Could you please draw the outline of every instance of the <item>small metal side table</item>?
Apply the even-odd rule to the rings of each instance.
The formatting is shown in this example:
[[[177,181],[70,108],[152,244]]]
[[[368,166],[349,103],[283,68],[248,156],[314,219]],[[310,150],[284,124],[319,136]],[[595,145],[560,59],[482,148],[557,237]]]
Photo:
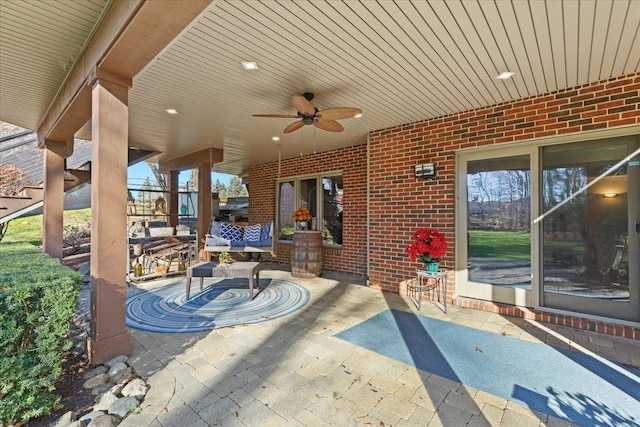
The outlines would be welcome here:
[[[417,306],[419,311],[421,309],[422,295],[424,291],[429,291],[433,290],[438,293],[441,293],[442,297],[442,302],[445,314],[447,310],[447,304],[446,300],[447,292],[447,286],[449,270],[441,267],[437,272],[429,272],[425,270],[417,269],[417,280],[415,286],[409,286],[409,290],[415,292],[417,296]]]

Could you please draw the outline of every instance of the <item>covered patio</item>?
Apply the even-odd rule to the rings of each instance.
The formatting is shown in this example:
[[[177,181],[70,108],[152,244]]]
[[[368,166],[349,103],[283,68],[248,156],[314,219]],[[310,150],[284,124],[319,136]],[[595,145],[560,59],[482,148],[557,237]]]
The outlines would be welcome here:
[[[426,302],[418,312],[415,301],[393,293],[370,289],[359,277],[334,274],[315,279],[295,279],[278,264],[264,264],[263,277],[297,282],[310,291],[311,299],[305,307],[289,315],[263,322],[197,333],[161,333],[130,329],[132,346],[129,363],[149,384],[149,391],[140,405],[141,410],[128,415],[120,426],[229,425],[354,425],[432,426],[471,425],[535,426],[552,425],[632,425],[638,421],[640,407],[637,394],[622,381],[638,382],[637,375],[623,367],[640,365],[640,345],[638,341],[480,311],[450,307],[446,315],[438,305]],[[545,358],[547,370],[558,364],[563,371],[551,379],[539,370],[539,376],[547,387],[539,387],[534,376],[525,381],[512,376],[509,366],[515,364],[521,372],[542,369],[532,352]],[[588,393],[580,394],[585,382],[596,381],[597,375],[612,383],[601,386],[612,395],[631,393],[626,402],[612,405],[592,392],[599,388],[592,382]],[[176,278],[136,285],[146,289],[184,284]],[[385,317],[387,332],[382,335],[367,329],[370,322]],[[487,337],[516,345],[519,350],[507,353]],[[371,342],[384,342],[390,336],[399,352]],[[457,334],[458,345],[452,347],[445,334]],[[504,383],[518,386],[492,387]],[[489,359],[492,369],[483,368]],[[372,333],[370,344],[365,338]]]
[[[203,425],[212,419],[227,425],[252,424],[268,419],[277,425],[420,424],[562,424],[572,412],[578,424],[603,415],[613,423],[637,424],[637,415],[614,412],[568,389],[543,411],[524,409],[545,401],[541,389],[511,389],[510,400],[415,366],[417,359],[428,358],[411,346],[412,338],[427,337],[414,316],[413,336],[397,336],[398,344],[408,346],[410,359],[399,362],[334,337],[391,309],[412,315],[417,311],[405,300],[407,283],[415,278],[417,265],[403,252],[416,228],[438,228],[450,243],[441,266],[450,270],[446,316],[430,304],[423,304],[424,315],[522,340],[587,350],[636,367],[640,332],[640,266],[633,262],[640,252],[639,209],[640,103],[640,2],[537,1],[289,2],[183,0],[174,2],[144,0],[41,3],[5,0],[0,8],[1,30],[0,120],[36,130],[45,161],[43,251],[62,259],[62,222],[65,164],[76,137],[91,140],[91,243],[88,354],[95,366],[120,354],[130,355],[137,372],[149,378],[153,391],[143,412],[124,420],[131,425]],[[127,196],[126,173],[130,152],[145,153],[137,159],[156,162],[174,186],[180,169],[198,168],[199,201],[211,199],[211,170],[243,176],[249,187],[249,223],[275,222],[275,262],[288,268],[292,246],[283,235],[293,209],[309,205],[319,231],[331,230],[327,223],[337,220],[339,233],[323,242],[323,278],[303,282],[312,291],[311,304],[298,314],[254,326],[229,328],[195,335],[160,335],[126,328]],[[613,174],[623,177],[624,187],[615,195],[618,235],[629,258],[615,269],[629,287],[624,301],[582,300],[545,291],[545,218],[558,209],[542,197],[543,174],[567,170],[568,165],[581,171],[575,194],[561,194],[558,206],[585,194],[584,235],[582,263],[605,262],[599,234],[608,191],[587,191],[587,185]],[[474,282],[469,268],[470,248],[467,210],[473,201],[469,179],[478,164],[478,172],[524,172],[510,203],[528,202],[521,219],[526,236],[523,255],[531,283],[529,289]],[[211,224],[211,204],[198,203],[198,236],[205,236]],[[362,108],[362,117],[331,117],[332,108]],[[638,378],[595,358],[626,381]],[[277,268],[265,268],[267,277],[290,274]],[[178,212],[178,198],[168,200],[169,215]],[[472,344],[474,357],[489,351],[481,344]],[[548,194],[554,195],[554,180],[549,178]],[[385,334],[382,327],[369,334]]]

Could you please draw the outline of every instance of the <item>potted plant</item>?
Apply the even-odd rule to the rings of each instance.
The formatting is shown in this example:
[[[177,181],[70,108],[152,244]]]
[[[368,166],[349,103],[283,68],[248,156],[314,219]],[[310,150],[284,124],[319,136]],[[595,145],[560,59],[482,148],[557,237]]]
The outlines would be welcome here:
[[[411,261],[419,261],[425,264],[425,269],[430,272],[437,272],[439,268],[439,263],[446,253],[447,245],[446,240],[442,234],[433,228],[417,229],[412,237],[413,243],[406,247],[405,251],[409,256]]]
[[[180,208],[181,212],[182,216],[183,215],[187,214],[187,206],[186,204],[182,204]]]
[[[219,254],[219,258],[218,258],[220,265],[227,265],[232,263],[231,254],[230,256],[229,252],[222,252]]]
[[[176,235],[189,235],[190,233],[190,228],[188,225],[184,224],[178,224],[176,227]]]
[[[312,217],[310,212],[304,205],[293,212],[293,220],[297,223],[298,229],[302,230],[306,229],[307,225],[307,221],[311,221]]]

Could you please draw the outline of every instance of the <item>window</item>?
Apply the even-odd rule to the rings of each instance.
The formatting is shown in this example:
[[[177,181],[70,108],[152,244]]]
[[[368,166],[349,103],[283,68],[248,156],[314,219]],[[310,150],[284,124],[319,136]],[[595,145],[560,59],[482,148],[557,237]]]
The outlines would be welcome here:
[[[298,208],[304,206],[309,210],[313,218],[309,227],[322,232],[322,237],[325,244],[342,245],[343,207],[343,182],[341,173],[325,173],[318,175],[283,179],[278,182],[277,196],[278,210],[278,236],[280,240],[291,240],[295,227],[292,214]]]

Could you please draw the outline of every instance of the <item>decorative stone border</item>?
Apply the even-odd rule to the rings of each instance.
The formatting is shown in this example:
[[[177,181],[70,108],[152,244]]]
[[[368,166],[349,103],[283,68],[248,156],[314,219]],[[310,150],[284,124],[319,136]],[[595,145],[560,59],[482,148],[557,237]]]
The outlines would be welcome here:
[[[83,386],[94,399],[92,410],[78,418],[78,414],[73,411],[69,411],[63,415],[50,426],[54,427],[115,427],[130,413],[138,408],[148,391],[148,386],[145,381],[136,375],[133,368],[128,364],[128,356],[120,355],[95,368],[83,374],[84,382]],[[89,316],[78,309],[69,333],[73,346],[71,351],[86,358],[86,339],[89,333]]]

